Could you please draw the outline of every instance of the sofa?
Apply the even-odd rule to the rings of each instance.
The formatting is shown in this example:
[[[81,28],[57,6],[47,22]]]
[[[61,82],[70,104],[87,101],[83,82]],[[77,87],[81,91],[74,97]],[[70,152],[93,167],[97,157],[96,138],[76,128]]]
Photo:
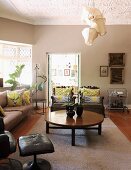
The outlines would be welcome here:
[[[87,110],[96,112],[100,114],[103,114],[105,118],[105,108],[103,102],[104,100],[104,96],[101,96],[100,93],[100,88],[95,86],[83,86],[79,89],[80,101],[80,102],[84,109]]]
[[[75,98],[73,90],[74,90],[73,87],[69,86],[57,86],[55,87],[54,87],[52,91],[54,92],[52,92],[51,101],[52,101],[51,106],[51,111],[64,110],[66,108],[66,104],[71,103],[75,103]]]
[[[30,94],[30,92],[25,89],[21,89],[21,90],[10,91],[6,91],[0,92],[0,108],[1,108],[0,112],[0,116],[3,117],[4,122],[6,131],[7,130],[10,130],[14,128],[16,126],[26,117],[33,111],[33,105],[31,104],[31,100],[29,96]],[[26,95],[26,102],[22,103]],[[13,97],[17,98],[14,101]],[[11,96],[8,95],[11,94],[15,94]],[[16,101],[19,100],[19,102]],[[13,98],[8,98],[11,97]],[[19,97],[20,95],[20,99]]]

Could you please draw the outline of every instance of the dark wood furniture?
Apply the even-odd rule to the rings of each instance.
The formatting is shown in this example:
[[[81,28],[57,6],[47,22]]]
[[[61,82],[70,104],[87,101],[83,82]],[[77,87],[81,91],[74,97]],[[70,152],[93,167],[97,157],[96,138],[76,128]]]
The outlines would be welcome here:
[[[105,113],[104,100],[104,96],[99,95],[95,97],[99,97],[99,102],[94,102],[88,101],[90,102],[85,101],[85,97],[93,97],[93,95],[89,96],[91,95],[87,96],[84,96],[83,91],[82,93],[82,89],[86,88],[84,89],[94,90],[92,89],[97,90],[97,89],[100,90],[99,87],[93,86],[83,86],[79,89],[81,89],[79,96],[80,94],[80,102],[84,109],[85,110],[86,110],[99,113],[99,114],[103,114],[105,118]]]
[[[74,90],[73,87],[69,86],[57,86],[53,88],[53,90],[51,98],[51,111],[64,110],[66,107],[66,103],[75,103],[75,101],[76,97],[74,96],[72,95],[74,95],[73,90]],[[67,102],[66,100],[64,101],[56,101],[56,99],[59,95],[59,97],[61,96],[67,99],[68,98]]]
[[[46,133],[49,133],[49,129],[51,128],[58,129],[71,129],[72,133],[72,146],[75,146],[75,129],[96,129],[98,130],[98,134],[101,135],[102,121],[103,123],[104,117],[102,114],[100,114],[93,112],[85,110],[84,110],[82,115],[81,117],[77,117],[76,113],[75,116],[72,118],[68,118],[65,110],[59,110],[61,111],[56,111],[52,112],[50,111],[46,113],[45,112],[46,129]],[[50,126],[50,124],[57,125],[55,126]],[[96,127],[91,127],[94,126],[97,125]]]

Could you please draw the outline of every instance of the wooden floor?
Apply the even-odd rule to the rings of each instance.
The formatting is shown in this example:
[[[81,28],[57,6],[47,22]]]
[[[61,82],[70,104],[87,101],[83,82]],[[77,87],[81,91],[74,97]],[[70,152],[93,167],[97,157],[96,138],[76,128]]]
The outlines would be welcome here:
[[[34,114],[31,115],[27,117],[27,118],[22,121],[21,122],[18,126],[11,131],[15,138],[16,139],[17,139],[21,136],[28,134],[28,133],[33,127],[41,117],[42,116],[44,115],[34,113]]]
[[[106,111],[107,118],[108,116],[121,131],[127,138],[130,142],[131,140],[131,110],[129,113],[125,112],[111,111]],[[21,136],[24,135],[28,134],[28,133],[37,122],[43,115],[42,116],[40,111],[40,114],[35,114],[35,113],[24,120],[19,124],[19,126],[13,130],[12,131],[13,134],[16,139]]]
[[[121,131],[127,138],[131,143],[131,109],[129,112],[125,111],[126,112],[118,111],[107,111],[107,114],[108,116]]]

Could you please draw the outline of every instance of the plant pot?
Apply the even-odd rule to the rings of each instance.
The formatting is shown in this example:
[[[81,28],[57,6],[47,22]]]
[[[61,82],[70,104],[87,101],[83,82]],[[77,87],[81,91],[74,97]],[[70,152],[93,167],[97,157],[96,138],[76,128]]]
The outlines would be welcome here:
[[[73,112],[74,108],[74,105],[66,105],[66,109],[67,111],[72,110]]]
[[[75,111],[73,110],[69,110],[66,112],[68,117],[73,118],[74,114],[75,116]]]
[[[83,106],[77,106],[76,108],[76,112],[78,117],[82,117],[81,116],[83,112]]]

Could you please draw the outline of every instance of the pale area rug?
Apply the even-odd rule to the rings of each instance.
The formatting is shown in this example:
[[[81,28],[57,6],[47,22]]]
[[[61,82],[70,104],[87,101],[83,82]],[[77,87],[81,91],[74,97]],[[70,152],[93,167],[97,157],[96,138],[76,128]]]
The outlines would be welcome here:
[[[53,170],[131,170],[131,144],[127,139],[116,126],[109,118],[105,118],[105,119],[102,125],[102,136],[98,135],[97,131],[95,130],[87,130],[89,131],[81,130],[76,130],[76,146],[71,146],[71,131],[69,130],[57,129],[50,129],[50,134],[46,135],[50,138],[54,145],[55,151],[56,152],[37,156],[38,158],[42,158],[48,160],[51,164]],[[30,132],[30,134],[35,133],[40,133],[45,134],[45,127],[44,116],[42,116],[39,121],[35,124],[33,128]],[[20,160],[23,164],[27,161],[32,160],[33,157],[21,157],[20,158],[18,149],[17,147],[17,152],[11,155],[11,157]]]

